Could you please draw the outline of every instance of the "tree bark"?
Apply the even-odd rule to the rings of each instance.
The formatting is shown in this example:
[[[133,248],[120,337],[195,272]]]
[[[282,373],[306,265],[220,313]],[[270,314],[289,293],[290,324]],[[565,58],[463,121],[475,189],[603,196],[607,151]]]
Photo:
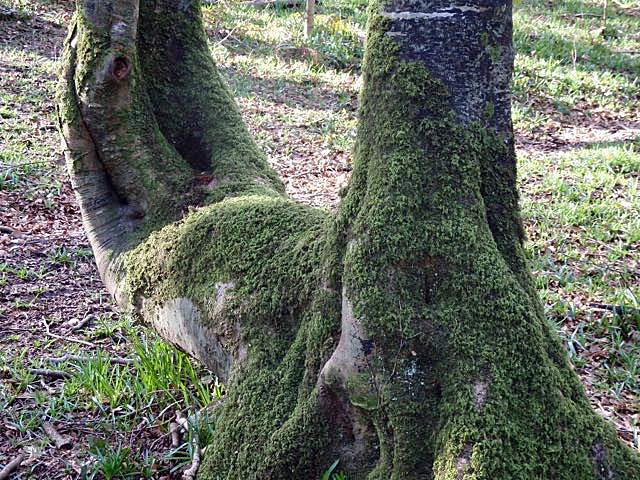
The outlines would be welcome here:
[[[305,17],[305,23],[304,30],[305,38],[310,38],[313,33],[314,20],[315,12],[315,0],[306,0]]]
[[[216,435],[203,460],[199,479],[236,479],[317,478],[336,458],[350,479],[640,479],[639,457],[617,439],[614,429],[593,412],[558,340],[545,321],[522,251],[523,230],[519,214],[509,96],[513,57],[510,2],[499,1],[452,4],[435,0],[371,0],[353,177],[337,212],[331,215],[287,200],[282,185],[248,134],[239,113],[208,52],[198,4],[180,0],[111,0],[80,0],[66,42],[59,111],[68,167],[101,275],[121,306],[132,310],[169,340],[203,361],[228,384],[228,397],[216,420]]]

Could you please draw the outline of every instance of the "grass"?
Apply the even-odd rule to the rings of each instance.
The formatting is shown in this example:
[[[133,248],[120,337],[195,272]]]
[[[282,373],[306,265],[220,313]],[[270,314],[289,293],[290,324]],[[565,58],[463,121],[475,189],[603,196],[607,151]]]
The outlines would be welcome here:
[[[640,58],[637,54],[640,44],[640,18],[637,14],[637,2],[608,2],[606,21],[603,15],[603,2],[595,0],[568,0],[551,3],[539,0],[528,0],[517,3],[514,16],[514,40],[517,52],[513,87],[516,101],[514,105],[514,123],[519,130],[531,129],[552,118],[561,118],[575,111],[580,111],[588,116],[593,112],[607,112],[622,118],[635,116],[640,98],[640,83],[637,76],[640,71]]]
[[[609,1],[605,22],[602,2],[589,0],[542,1],[520,0],[515,9],[514,121],[519,141],[519,179],[528,238],[527,251],[549,321],[559,333],[595,407],[615,423],[624,439],[640,450],[640,138],[636,132],[640,102],[640,56],[631,52],[640,52],[640,10],[635,2]],[[176,410],[193,413],[223,394],[222,385],[185,356],[124,316],[98,315],[86,338],[95,345],[88,360],[51,365],[43,357],[62,354],[58,342],[41,334],[41,323],[27,323],[24,330],[9,331],[0,344],[0,410],[13,450],[51,448],[40,427],[49,420],[71,432],[80,432],[75,462],[64,460],[69,474],[83,478],[156,478],[160,475],[175,475],[191,461],[193,442],[167,448],[168,425]],[[217,2],[204,8],[212,53],[240,105],[250,129],[295,198],[319,207],[337,203],[337,182],[348,173],[356,126],[357,95],[366,16],[365,0],[327,0],[318,5],[315,34],[304,38],[302,8],[253,9],[245,5]],[[36,39],[0,43],[0,199],[10,199],[18,205],[39,205],[35,211],[48,226],[77,213],[69,208],[52,103],[56,45],[63,34],[64,10],[58,3],[0,0],[0,5],[17,11],[22,22],[42,18],[52,28]],[[86,246],[58,242],[43,246],[36,260],[13,255],[0,260],[0,317],[43,319],[61,305],[51,299],[58,285],[75,274],[85,276],[92,255]],[[196,433],[203,448],[216,435],[207,417],[189,424],[185,437],[192,439]],[[33,368],[57,368],[71,375],[67,379],[40,381]],[[103,305],[107,300],[95,290],[92,297],[69,300]],[[43,460],[28,467],[35,478],[47,469]],[[85,346],[66,342],[64,350],[86,355]],[[326,479],[344,480],[335,465],[326,471]],[[134,359],[130,365],[111,364],[115,355]],[[584,134],[594,128],[604,131],[603,138]]]
[[[546,306],[548,316],[557,328],[566,345],[573,363],[579,368],[588,387],[621,401],[631,402],[631,412],[636,411],[640,394],[640,341],[640,310],[637,305],[640,294],[638,252],[640,244],[640,141],[615,144],[597,144],[560,154],[541,157],[521,156],[520,177],[524,194],[522,206],[529,233],[528,251],[540,295]]]
[[[86,451],[80,452],[85,478],[153,478],[190,462],[192,453],[187,445],[182,445],[180,450],[169,452],[158,452],[151,448],[142,448],[130,434],[143,433],[152,426],[167,433],[169,424],[176,411],[196,413],[220,398],[224,389],[185,354],[168,345],[150,332],[132,324],[127,318],[120,318],[118,330],[124,338],[119,350],[128,351],[133,360],[131,364],[113,364],[114,351],[100,349],[88,355],[86,359],[55,364],[54,368],[70,375],[63,382],[48,383],[44,389],[33,369],[38,368],[52,369],[52,365],[41,359],[28,359],[28,348],[9,356],[0,355],[0,365],[4,365],[3,376],[6,380],[0,393],[0,406],[6,413],[5,424],[20,435],[13,447],[18,448],[36,443],[46,446],[49,440],[40,431],[43,421],[53,422],[72,430],[87,429],[91,432]],[[190,429],[201,429],[203,442],[211,442],[213,418],[199,419],[200,424],[191,425]],[[32,399],[31,406],[14,409],[10,408],[20,397]],[[116,337],[116,330],[111,330],[110,338]]]

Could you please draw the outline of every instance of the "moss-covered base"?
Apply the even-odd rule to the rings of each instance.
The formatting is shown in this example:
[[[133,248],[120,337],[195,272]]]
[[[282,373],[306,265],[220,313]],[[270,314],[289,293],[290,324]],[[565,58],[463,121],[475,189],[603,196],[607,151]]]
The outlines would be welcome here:
[[[278,197],[247,196],[231,198],[194,212],[182,221],[161,229],[127,255],[127,289],[132,302],[151,324],[171,299],[187,299],[195,305],[201,321],[220,342],[232,363],[228,397],[217,421],[216,440],[208,449],[199,478],[283,478],[292,472],[296,478],[312,478],[335,457],[335,428],[324,414],[317,386],[318,372],[335,346],[339,334],[340,298],[336,290],[332,246],[327,235],[330,218],[327,214]],[[210,366],[217,367],[218,360],[203,358]],[[219,295],[221,285],[226,285],[223,296]]]

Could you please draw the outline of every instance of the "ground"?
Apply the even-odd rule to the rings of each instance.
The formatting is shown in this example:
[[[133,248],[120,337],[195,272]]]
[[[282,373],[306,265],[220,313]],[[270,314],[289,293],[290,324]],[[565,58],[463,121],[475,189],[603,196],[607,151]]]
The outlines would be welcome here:
[[[98,277],[63,166],[54,107],[56,64],[73,2],[0,0],[0,423],[0,467],[22,452],[25,456],[20,478],[59,478],[176,477],[191,462],[192,443],[172,446],[169,426],[177,411],[187,414],[216,399],[222,391],[210,374],[115,310]],[[528,236],[527,247],[534,275],[550,321],[556,326],[595,409],[613,422],[624,440],[640,451],[640,81],[640,10],[635,2],[609,2],[604,20],[602,2],[587,0],[549,2],[523,0],[516,3],[515,23],[516,61],[514,109],[523,209]],[[339,189],[348,181],[354,135],[365,10],[363,0],[327,0],[319,6],[314,37],[304,40],[302,9],[257,9],[239,4],[215,3],[204,9],[212,53],[234,93],[252,133],[282,177],[291,197],[316,207],[335,208]],[[41,426],[48,421],[73,441],[69,449],[56,449]],[[190,428],[185,437],[198,430],[202,445],[209,439],[204,422]],[[69,374],[65,379],[41,375],[34,368],[44,368]],[[88,358],[60,363],[50,360],[70,352]],[[112,364],[123,357],[134,363]]]

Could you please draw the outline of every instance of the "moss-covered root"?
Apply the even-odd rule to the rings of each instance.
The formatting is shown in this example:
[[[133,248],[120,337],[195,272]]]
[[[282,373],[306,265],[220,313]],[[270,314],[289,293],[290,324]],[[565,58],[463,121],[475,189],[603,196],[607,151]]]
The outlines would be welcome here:
[[[295,478],[314,478],[339,455],[332,449],[339,436],[324,414],[322,396],[317,393],[318,372],[334,348],[339,328],[340,295],[337,291],[333,243],[326,241],[330,219],[327,214],[278,197],[253,195],[227,199],[192,213],[183,220],[154,233],[142,244],[126,256],[128,294],[146,320],[173,342],[198,357],[227,383],[229,394],[217,424],[215,442],[209,447],[199,475],[201,479],[284,478],[292,473]]]

